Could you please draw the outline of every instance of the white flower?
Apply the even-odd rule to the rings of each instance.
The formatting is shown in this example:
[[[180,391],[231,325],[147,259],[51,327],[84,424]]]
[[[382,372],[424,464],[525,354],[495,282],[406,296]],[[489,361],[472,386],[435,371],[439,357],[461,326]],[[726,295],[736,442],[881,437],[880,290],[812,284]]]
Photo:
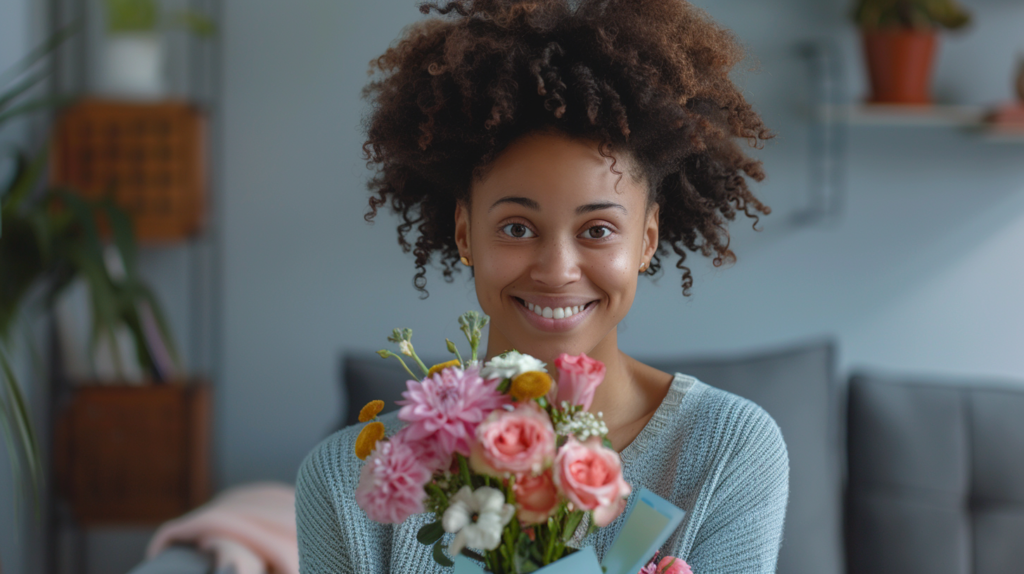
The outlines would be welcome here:
[[[513,517],[515,510],[514,506],[505,503],[505,497],[499,490],[489,487],[480,487],[474,491],[468,486],[463,486],[452,498],[449,506],[442,518],[442,526],[446,532],[457,534],[447,550],[451,556],[457,556],[465,546],[487,550],[493,550],[500,544],[502,530]]]
[[[497,356],[488,361],[481,371],[481,376],[486,379],[511,379],[520,374],[531,371],[547,372],[545,363],[529,355],[523,354],[513,350]]]
[[[608,433],[608,429],[603,420],[603,413],[599,412],[595,415],[587,411],[581,411],[573,415],[569,420],[561,422],[556,426],[556,434],[563,436],[575,435],[579,441],[585,441],[592,436],[605,437]]]
[[[411,342],[407,340],[402,340],[399,344],[400,353],[406,356],[413,356],[413,348]]]

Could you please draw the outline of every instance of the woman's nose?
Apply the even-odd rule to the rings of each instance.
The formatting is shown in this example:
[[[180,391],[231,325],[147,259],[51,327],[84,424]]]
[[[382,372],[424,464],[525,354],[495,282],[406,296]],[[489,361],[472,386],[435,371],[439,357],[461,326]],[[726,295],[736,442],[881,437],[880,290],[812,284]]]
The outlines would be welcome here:
[[[542,244],[537,252],[535,260],[531,268],[531,279],[550,288],[557,288],[577,281],[582,277],[578,252],[570,242],[562,240],[554,240]]]

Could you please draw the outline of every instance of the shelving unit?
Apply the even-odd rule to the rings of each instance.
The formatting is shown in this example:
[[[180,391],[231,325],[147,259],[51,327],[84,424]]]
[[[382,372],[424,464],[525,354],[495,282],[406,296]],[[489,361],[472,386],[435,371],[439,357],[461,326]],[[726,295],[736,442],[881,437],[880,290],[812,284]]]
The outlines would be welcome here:
[[[983,141],[997,143],[1024,143],[1024,129],[1016,130],[1005,130],[994,128],[985,119],[991,110],[986,106],[966,105],[940,105],[918,106],[868,104],[858,104],[836,105],[825,104],[818,107],[817,120],[823,122],[841,122],[850,127],[884,127],[911,128],[915,127],[932,128],[961,129],[972,133],[981,137]]]
[[[807,42],[798,47],[798,52],[807,64],[810,108],[810,144],[808,152],[810,163],[808,205],[790,216],[791,224],[797,227],[815,225],[826,219],[833,220],[840,216],[844,205],[847,139],[850,129],[901,128],[931,128],[964,131],[968,143],[1024,144],[1024,129],[1002,129],[993,127],[986,119],[992,108],[988,106],[939,104],[925,106],[849,103],[849,92],[845,84],[840,48],[834,41]]]

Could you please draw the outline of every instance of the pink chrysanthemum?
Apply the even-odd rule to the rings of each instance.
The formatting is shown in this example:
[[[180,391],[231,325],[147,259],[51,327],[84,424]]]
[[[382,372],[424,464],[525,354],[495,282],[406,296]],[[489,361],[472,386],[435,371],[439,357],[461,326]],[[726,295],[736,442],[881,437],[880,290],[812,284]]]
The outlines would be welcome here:
[[[378,441],[376,448],[362,467],[360,479],[354,498],[370,519],[376,522],[396,524],[403,522],[411,515],[424,512],[423,502],[425,497],[424,486],[431,478],[431,472],[415,455],[413,449],[401,440]]]
[[[429,438],[437,443],[449,456],[456,451],[468,457],[476,427],[490,412],[508,402],[507,397],[497,391],[497,381],[480,378],[478,366],[464,370],[456,368],[448,368],[420,382],[412,380],[407,382],[407,391],[403,392],[404,400],[397,403],[402,406],[397,417],[408,423],[406,438],[411,441],[420,441]]]
[[[409,427],[407,426],[397,432],[391,440],[400,440],[412,450],[413,454],[431,473],[449,468],[452,462],[451,452],[445,452],[441,446],[429,437],[424,440],[412,440],[409,436]]]

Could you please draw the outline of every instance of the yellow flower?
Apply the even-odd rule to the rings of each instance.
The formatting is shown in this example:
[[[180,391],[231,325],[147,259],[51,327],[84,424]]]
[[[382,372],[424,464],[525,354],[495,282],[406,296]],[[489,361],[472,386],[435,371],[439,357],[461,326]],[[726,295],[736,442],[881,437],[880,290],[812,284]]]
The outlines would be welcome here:
[[[428,377],[432,376],[437,373],[447,368],[452,367],[458,367],[460,364],[459,360],[453,358],[453,360],[438,364],[434,365],[428,371]]]
[[[541,397],[547,394],[552,385],[552,378],[546,373],[539,371],[528,371],[519,375],[512,379],[511,386],[509,393],[515,399],[521,401],[529,400]]]
[[[358,420],[360,423],[369,421],[376,417],[383,409],[385,405],[382,400],[373,400],[366,404],[361,410],[359,414]]]
[[[367,424],[361,431],[356,439],[355,448],[355,454],[360,460],[364,460],[370,455],[378,441],[384,438],[385,434],[385,429],[384,424],[378,421]]]

